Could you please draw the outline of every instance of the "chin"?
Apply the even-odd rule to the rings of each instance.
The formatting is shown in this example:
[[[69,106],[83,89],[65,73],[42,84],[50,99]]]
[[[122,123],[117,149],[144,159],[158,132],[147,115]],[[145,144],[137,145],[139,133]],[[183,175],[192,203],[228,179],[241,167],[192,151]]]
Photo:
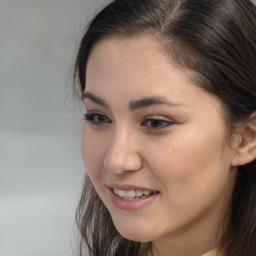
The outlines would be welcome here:
[[[113,221],[115,226],[120,235],[129,240],[135,241],[138,242],[149,242],[155,239],[154,235],[153,237],[154,232],[151,231],[149,227],[145,228],[137,223],[137,222],[133,224],[129,223],[124,223],[120,224],[120,223],[114,220]]]
[[[124,231],[123,233],[123,230],[119,230],[117,229],[120,234],[120,235],[129,240],[133,241],[140,242],[144,243],[149,242],[153,240],[152,237],[153,236],[148,236],[143,234],[142,235],[140,231],[139,233],[141,234],[138,234],[137,230],[132,231],[134,232],[130,232]]]

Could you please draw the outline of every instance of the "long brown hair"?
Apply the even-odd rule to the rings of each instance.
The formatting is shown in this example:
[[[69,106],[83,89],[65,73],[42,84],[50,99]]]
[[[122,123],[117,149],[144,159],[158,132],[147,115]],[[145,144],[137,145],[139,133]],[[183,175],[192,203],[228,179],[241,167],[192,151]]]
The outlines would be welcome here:
[[[74,73],[74,81],[79,85],[78,92],[83,92],[85,88],[86,66],[89,55],[93,47],[101,40],[112,35],[125,36],[134,36],[144,33],[150,33],[158,40],[177,65],[195,75],[190,78],[196,80],[197,84],[220,99],[224,107],[228,133],[233,133],[236,123],[245,121],[256,109],[256,7],[248,0],[115,0],[104,8],[91,22],[81,42],[77,56]],[[81,244],[81,256],[87,247],[90,256],[139,256],[142,249],[141,243],[127,240],[118,233],[112,222],[110,214],[98,196],[89,178],[86,176],[80,202],[77,211],[77,223],[82,235]],[[227,221],[220,241],[218,245],[225,256],[256,256],[256,251],[256,160],[244,166],[240,166],[231,205],[227,212]]]

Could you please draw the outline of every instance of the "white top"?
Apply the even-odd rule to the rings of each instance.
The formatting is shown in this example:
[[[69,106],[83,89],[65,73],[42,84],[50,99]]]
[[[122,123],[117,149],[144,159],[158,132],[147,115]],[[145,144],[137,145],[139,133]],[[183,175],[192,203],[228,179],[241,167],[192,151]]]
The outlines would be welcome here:
[[[215,249],[212,250],[202,255],[203,256],[216,256],[216,252]]]

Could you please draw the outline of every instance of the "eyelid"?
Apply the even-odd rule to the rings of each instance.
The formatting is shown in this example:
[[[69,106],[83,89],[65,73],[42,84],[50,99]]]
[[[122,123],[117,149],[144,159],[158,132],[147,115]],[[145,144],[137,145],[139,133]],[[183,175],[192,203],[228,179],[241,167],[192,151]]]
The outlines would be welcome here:
[[[85,121],[89,122],[94,126],[102,126],[104,125],[112,122],[110,118],[102,112],[98,111],[91,110],[91,111],[86,112],[84,116]]]
[[[152,119],[165,121],[170,122],[175,122],[173,119],[165,117],[166,116],[152,115],[148,115],[150,116],[146,116],[145,119],[145,120]]]
[[[98,115],[96,114],[100,115],[105,116],[109,118],[108,115],[103,112],[104,111],[95,110],[91,109],[93,110],[88,110],[86,109],[85,115]]]
[[[147,116],[141,124],[141,126],[142,126],[151,131],[163,130],[166,129],[175,124],[175,123],[172,119],[161,116],[158,116],[154,115],[152,116]]]
[[[102,112],[97,110],[91,110],[87,111],[87,109],[85,114],[89,114],[87,115],[92,114],[107,115]]]
[[[149,116],[145,116],[140,125],[140,126],[144,127],[149,130],[163,130],[177,123],[173,120],[164,116],[156,115],[147,115]],[[85,121],[89,122],[92,126],[98,127],[112,123],[112,120],[103,112],[96,110],[89,110],[85,115]]]

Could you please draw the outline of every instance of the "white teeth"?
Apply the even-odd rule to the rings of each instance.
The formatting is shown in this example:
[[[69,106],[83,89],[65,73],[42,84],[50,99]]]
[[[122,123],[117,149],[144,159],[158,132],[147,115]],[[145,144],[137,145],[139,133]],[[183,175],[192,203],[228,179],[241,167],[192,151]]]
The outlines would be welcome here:
[[[148,195],[149,195],[150,192],[146,190],[145,191],[144,189],[143,194]]]
[[[133,199],[136,195],[136,194],[135,190],[128,190],[126,193],[127,198],[128,197],[132,197]]]
[[[113,189],[114,193],[127,200],[135,200],[139,198],[137,197],[143,197],[148,196],[148,195],[157,193],[156,191],[140,190],[120,190],[115,188]]]
[[[122,197],[126,197],[126,193],[127,195],[126,191],[122,190],[119,190],[118,193],[119,196]]]
[[[143,191],[141,190],[136,190],[136,196],[138,196],[139,197],[143,195]]]

